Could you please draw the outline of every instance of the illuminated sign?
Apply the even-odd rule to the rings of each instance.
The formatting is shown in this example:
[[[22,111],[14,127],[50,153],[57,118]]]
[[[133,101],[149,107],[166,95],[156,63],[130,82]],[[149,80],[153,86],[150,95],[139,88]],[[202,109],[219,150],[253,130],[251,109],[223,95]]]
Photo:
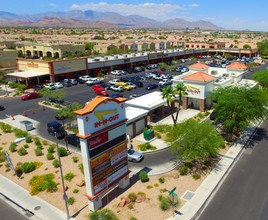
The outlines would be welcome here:
[[[200,89],[196,87],[191,85],[187,85],[186,91],[189,93],[196,94],[200,94]]]
[[[102,125],[106,127],[110,121],[111,122],[112,122],[119,119],[119,115],[117,112],[117,109],[113,109],[115,110],[107,110],[94,112],[94,114],[98,119],[100,121],[95,122],[94,124],[95,128],[96,128]],[[110,115],[112,116],[105,117],[103,117],[107,115]],[[112,115],[110,114],[114,114],[115,115]],[[116,114],[113,113],[117,113],[118,114]]]
[[[88,144],[88,146],[90,149],[94,148],[107,141],[108,141],[108,132],[105,132],[97,136],[87,140]]]

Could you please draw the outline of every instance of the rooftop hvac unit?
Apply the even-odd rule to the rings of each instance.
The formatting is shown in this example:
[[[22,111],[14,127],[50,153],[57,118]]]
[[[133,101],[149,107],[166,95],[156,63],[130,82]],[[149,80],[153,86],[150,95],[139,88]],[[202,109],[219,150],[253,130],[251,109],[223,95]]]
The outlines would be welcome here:
[[[118,56],[114,56],[114,59],[118,59]]]
[[[129,57],[127,55],[123,55],[123,57]]]
[[[104,60],[108,60],[108,57],[104,57]]]

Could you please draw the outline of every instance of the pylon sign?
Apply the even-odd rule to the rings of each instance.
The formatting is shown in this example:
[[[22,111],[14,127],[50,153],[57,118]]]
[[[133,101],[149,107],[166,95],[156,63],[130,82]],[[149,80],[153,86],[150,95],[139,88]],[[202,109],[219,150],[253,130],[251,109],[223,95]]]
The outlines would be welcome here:
[[[98,96],[90,102],[82,109],[75,111],[77,115],[79,134],[76,135],[80,138],[80,143],[83,162],[87,193],[86,194],[90,201],[89,206],[91,210],[95,210],[101,207],[102,205],[100,197],[112,186],[119,184],[119,187],[124,188],[129,185],[129,180],[128,175],[129,173],[127,155],[126,124],[126,118],[124,102],[127,100],[124,98],[116,98],[116,99]]]

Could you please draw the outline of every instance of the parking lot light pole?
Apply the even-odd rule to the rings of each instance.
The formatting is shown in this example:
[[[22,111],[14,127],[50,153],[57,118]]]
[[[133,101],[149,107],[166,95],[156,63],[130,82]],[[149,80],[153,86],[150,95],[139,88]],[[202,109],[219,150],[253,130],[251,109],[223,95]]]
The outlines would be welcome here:
[[[63,199],[65,202],[66,212],[67,216],[66,219],[69,220],[70,218],[69,210],[68,208],[68,204],[67,202],[68,198],[66,192],[65,186],[64,183],[64,179],[63,174],[61,161],[60,156],[59,150],[58,141],[56,134],[56,131],[54,134],[56,140],[57,156],[58,154],[59,165],[61,178],[63,191]]]

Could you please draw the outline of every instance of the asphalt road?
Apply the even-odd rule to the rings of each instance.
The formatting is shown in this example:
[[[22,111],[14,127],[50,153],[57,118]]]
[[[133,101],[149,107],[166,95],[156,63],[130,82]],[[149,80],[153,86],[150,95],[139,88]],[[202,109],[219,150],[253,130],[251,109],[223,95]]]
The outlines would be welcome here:
[[[211,201],[198,219],[201,220],[250,220],[254,219],[259,220],[268,220],[268,168],[268,162],[267,158],[268,152],[268,120],[266,120],[257,131],[257,132],[248,148],[244,152],[227,177]]]
[[[0,219],[5,220],[25,220],[30,219],[28,218],[19,212],[7,203],[6,202],[4,199],[3,201],[0,197],[0,212],[1,214]]]

